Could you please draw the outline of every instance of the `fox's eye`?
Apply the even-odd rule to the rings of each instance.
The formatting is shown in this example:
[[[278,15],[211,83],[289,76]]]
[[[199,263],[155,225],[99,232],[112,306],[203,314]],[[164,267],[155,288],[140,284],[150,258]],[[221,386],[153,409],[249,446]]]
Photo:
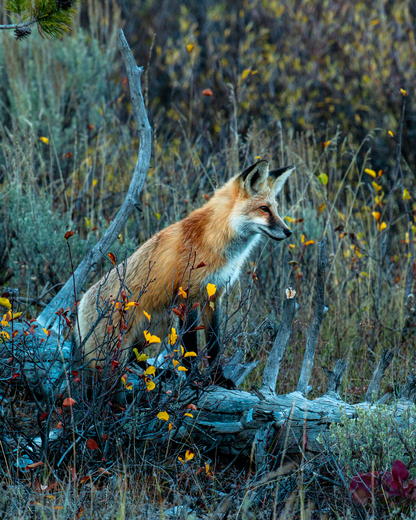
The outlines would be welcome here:
[[[261,206],[260,208],[263,212],[268,213],[270,213],[270,211],[269,207],[265,206]]]

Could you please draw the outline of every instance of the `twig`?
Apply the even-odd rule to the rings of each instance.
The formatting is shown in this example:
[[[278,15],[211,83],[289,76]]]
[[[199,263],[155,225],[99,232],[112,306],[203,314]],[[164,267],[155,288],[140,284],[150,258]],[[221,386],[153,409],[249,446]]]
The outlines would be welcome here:
[[[304,395],[306,395],[313,366],[315,351],[325,310],[324,300],[325,286],[326,249],[326,237],[319,242],[318,253],[317,281],[316,290],[316,306],[314,320],[307,340],[300,378],[297,387],[297,391],[300,391]]]
[[[373,395],[378,394],[381,382],[386,370],[390,364],[394,356],[394,352],[388,349],[384,349],[377,367],[373,374],[373,376],[367,390],[364,400],[364,402],[373,402]]]
[[[137,161],[128,192],[118,213],[103,236],[90,253],[86,255],[74,273],[75,290],[78,295],[92,267],[108,250],[119,235],[137,203],[149,166],[151,154],[151,138],[152,132],[145,108],[141,90],[140,81],[143,68],[137,66],[126,39],[122,30],[119,30],[118,45],[125,61],[130,88],[133,109],[137,121],[140,140],[140,147]],[[38,317],[37,321],[43,327],[48,328],[56,318],[55,313],[61,308],[72,307],[74,300],[74,289],[72,275],[64,286]],[[56,326],[55,322],[54,331]]]

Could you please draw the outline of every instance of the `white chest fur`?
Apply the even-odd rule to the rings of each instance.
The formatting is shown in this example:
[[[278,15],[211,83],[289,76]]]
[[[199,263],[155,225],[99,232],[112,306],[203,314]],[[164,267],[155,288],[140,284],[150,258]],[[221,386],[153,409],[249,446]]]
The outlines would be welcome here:
[[[259,241],[261,236],[260,234],[256,234],[246,241],[242,241],[237,243],[231,244],[226,254],[226,264],[220,269],[206,278],[206,283],[212,283],[216,285],[218,290],[222,290],[228,285],[231,287],[238,277],[245,261],[253,248]]]

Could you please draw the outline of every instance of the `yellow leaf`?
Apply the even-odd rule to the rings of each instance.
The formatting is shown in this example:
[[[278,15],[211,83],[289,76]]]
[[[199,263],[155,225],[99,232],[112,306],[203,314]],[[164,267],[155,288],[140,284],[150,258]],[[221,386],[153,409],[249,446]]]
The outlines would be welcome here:
[[[375,200],[375,204],[381,204],[382,202],[382,200],[384,196],[384,192],[380,193],[382,194],[376,196],[374,200]]]
[[[194,48],[194,44],[192,43],[188,44],[187,44],[186,48],[188,53],[191,53]]]
[[[160,338],[154,335],[151,335],[147,330],[143,331],[147,343],[151,344],[154,343],[159,343],[161,342]]]
[[[401,93],[404,97],[407,97],[408,96],[408,92],[406,90],[402,89],[400,89]]]
[[[187,450],[185,454],[185,460],[188,461],[193,459],[194,457],[194,453],[189,450]]]
[[[149,314],[145,311],[143,311],[143,313],[145,316],[149,321],[150,323],[151,319],[151,315]]]
[[[128,303],[124,305],[125,309],[128,309],[132,307],[139,306],[139,303],[137,302],[128,302]]]
[[[173,428],[173,424],[171,423],[169,423],[169,428],[168,426],[169,431]]]
[[[47,145],[49,144],[49,139],[46,137],[40,137],[40,141]]]
[[[242,80],[244,80],[250,75],[251,71],[251,69],[250,68],[246,68],[242,73]]]
[[[369,277],[368,273],[367,273],[363,271],[360,273],[360,275],[365,276],[368,278],[369,278]]]
[[[189,417],[193,418],[193,415],[189,413],[186,413],[183,415]]]
[[[328,177],[327,174],[323,173],[321,173],[317,178],[323,185],[327,185],[328,181]]]
[[[98,180],[96,179],[93,180],[93,185],[94,187],[98,184]]]
[[[185,358],[190,357],[197,357],[197,354],[195,352],[191,351],[190,351],[186,353],[185,354],[184,356]]]
[[[251,75],[254,75],[258,73],[258,72],[257,68],[255,71],[254,69],[251,73]]]
[[[10,339],[10,335],[5,331],[0,331],[0,338],[4,338],[8,340]]]
[[[161,216],[161,214],[159,213],[155,213],[156,218],[159,220],[160,220]]]
[[[178,336],[176,332],[175,328],[172,327],[172,333],[168,335],[168,340],[170,345],[174,345],[176,343]]]
[[[132,384],[130,384],[132,383],[128,384],[125,388],[128,390],[132,390],[133,388]]]
[[[374,178],[376,178],[376,176],[377,176],[375,171],[371,169],[365,169],[365,173],[366,173]]]
[[[214,310],[215,310],[215,306],[214,302],[210,301],[209,304],[210,307]]]
[[[331,143],[330,139],[329,141],[325,142],[322,143],[324,149]]]
[[[301,234],[301,243],[303,244],[305,241],[306,236],[303,234]]]
[[[205,466],[206,474],[209,474],[209,470],[210,468],[209,464],[205,463]]]
[[[382,222],[381,224],[377,226],[379,229],[379,231],[381,231],[387,228],[387,226],[386,222]]]
[[[145,354],[144,353],[140,354],[139,353],[137,348],[134,348],[133,351],[135,353],[137,361],[141,362],[142,361],[146,361],[148,358],[149,357]]]
[[[50,331],[49,331],[45,328],[42,329],[45,334],[45,335],[49,337],[50,335]]]
[[[288,216],[285,216],[284,219],[288,221],[290,223],[292,220],[292,218]]]
[[[146,382],[147,390],[150,391],[154,389],[156,385],[155,384],[153,381],[150,380]]]
[[[394,136],[393,132],[389,130],[388,133],[391,137],[395,137]]]
[[[304,243],[306,244],[303,245],[307,246],[312,245],[314,244],[314,240],[310,240]]]
[[[121,380],[123,384],[123,386],[126,386],[126,379],[123,377],[121,377]]]
[[[214,284],[208,283],[207,286],[207,290],[209,298],[210,298],[215,295],[216,291],[216,285]]]
[[[380,20],[378,19],[373,20],[370,24],[370,26],[375,26],[379,24],[380,22]]]
[[[321,203],[318,208],[318,209],[321,213],[326,207],[326,204],[325,203]]]
[[[376,220],[378,222],[381,216],[381,213],[379,212],[372,212],[372,215]]]
[[[253,159],[260,160],[261,158],[261,156],[255,156],[255,158]]]
[[[381,190],[382,188],[382,186],[378,184],[374,181],[373,180],[372,184],[375,189],[377,192]]]
[[[180,366],[176,369],[179,371],[188,371],[188,370],[187,368],[183,366]]]
[[[407,200],[411,199],[411,197],[409,191],[406,189],[404,189],[403,192],[403,200]]]
[[[179,361],[174,359],[173,358],[172,362],[175,368],[179,363]]]
[[[295,244],[289,244],[289,248],[291,249],[295,249]]]
[[[169,419],[169,415],[166,411],[162,411],[157,414],[157,417],[161,420],[168,421]]]
[[[187,294],[183,289],[182,287],[179,287],[178,293],[184,298],[186,299],[187,298]]]
[[[8,299],[4,297],[0,297],[0,305],[7,308],[7,309],[11,309],[11,305],[9,300]]]
[[[154,375],[156,371],[156,368],[154,366],[150,366],[145,370],[144,374],[147,375]]]

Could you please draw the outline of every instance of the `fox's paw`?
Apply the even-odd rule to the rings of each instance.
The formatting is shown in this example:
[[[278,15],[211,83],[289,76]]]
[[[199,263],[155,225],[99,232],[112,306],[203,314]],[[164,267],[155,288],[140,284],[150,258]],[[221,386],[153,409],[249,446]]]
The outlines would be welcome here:
[[[230,390],[237,389],[237,387],[234,382],[229,378],[227,378],[222,374],[216,376],[213,382],[215,385],[223,387]]]

